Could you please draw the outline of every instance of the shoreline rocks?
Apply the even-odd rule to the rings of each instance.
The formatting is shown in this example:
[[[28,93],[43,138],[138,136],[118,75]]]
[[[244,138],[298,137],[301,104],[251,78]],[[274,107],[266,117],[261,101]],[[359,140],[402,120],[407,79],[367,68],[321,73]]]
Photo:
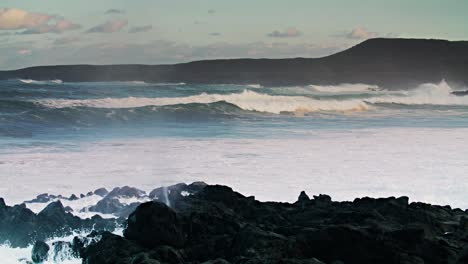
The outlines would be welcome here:
[[[408,203],[408,197],[371,198],[367,197],[356,199],[352,202],[334,202],[327,194],[310,197],[303,192],[296,203],[259,202],[252,197],[246,197],[225,186],[207,186],[195,194],[175,200],[171,208],[162,203],[155,201],[142,204],[128,217],[128,225],[123,238],[109,234],[83,251],[83,258],[86,263],[266,263],[354,263],[359,264],[390,263],[414,264],[423,263],[467,263],[468,246],[467,212],[445,206],[437,206],[421,203]],[[108,260],[99,258],[99,251],[108,254],[118,254],[119,257]]]
[[[116,219],[103,219],[97,215],[87,220],[73,216],[60,200],[53,201],[37,214],[26,208],[24,204],[9,207],[0,197],[0,240],[9,241],[13,247],[24,247],[35,242],[33,253],[34,260],[46,256],[55,259],[70,255],[80,257],[86,264],[126,264],[219,263],[254,264],[258,263],[351,264],[431,264],[448,263],[459,264],[468,263],[468,212],[460,209],[417,202],[410,203],[408,197],[371,198],[366,196],[352,201],[338,202],[324,194],[310,196],[303,191],[295,203],[261,202],[236,192],[227,186],[194,183],[190,184],[179,184],[155,189],[148,194],[132,187],[115,188],[111,192],[99,191],[102,196],[95,208],[99,211],[123,215]],[[69,234],[75,229],[95,230],[87,236],[76,237],[70,242],[56,241],[48,251],[42,241],[53,236]],[[123,237],[110,233],[118,224],[124,224]],[[121,201],[148,201],[126,204]]]

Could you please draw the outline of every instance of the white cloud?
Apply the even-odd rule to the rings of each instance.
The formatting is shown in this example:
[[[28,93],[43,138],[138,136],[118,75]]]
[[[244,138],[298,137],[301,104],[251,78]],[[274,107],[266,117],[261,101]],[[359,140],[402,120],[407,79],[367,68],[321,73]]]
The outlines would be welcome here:
[[[33,52],[29,49],[21,49],[17,51],[17,54],[22,55],[29,55]]]
[[[299,30],[294,27],[290,27],[282,31],[276,30],[272,32],[267,34],[268,37],[281,38],[297,37],[302,35],[302,34]]]
[[[2,8],[0,11],[0,30],[24,30],[18,33],[21,34],[30,34],[53,33],[61,33],[65,31],[78,29],[82,27],[60,16],[41,13],[33,13],[21,9],[11,8]]]
[[[379,34],[376,32],[372,32],[363,27],[356,27],[350,32],[345,35],[346,38],[352,39],[356,39],[360,40],[372,38],[377,37]]]
[[[120,31],[128,25],[128,20],[124,19],[119,19],[117,20],[109,21],[105,23],[93,27],[86,31],[88,33],[112,33]]]

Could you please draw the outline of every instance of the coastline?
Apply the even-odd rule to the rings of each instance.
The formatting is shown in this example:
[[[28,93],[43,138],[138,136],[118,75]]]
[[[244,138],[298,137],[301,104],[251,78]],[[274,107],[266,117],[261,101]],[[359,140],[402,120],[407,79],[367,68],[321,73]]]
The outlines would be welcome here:
[[[273,202],[259,202],[252,196],[246,197],[226,186],[206,184],[202,182],[180,184],[155,189],[147,195],[153,200],[125,206],[133,208],[116,220],[107,220],[97,217],[86,220],[80,220],[69,213],[69,209],[56,200],[56,196],[39,196],[31,202],[52,202],[37,215],[22,205],[11,207],[1,204],[0,236],[5,240],[6,230],[17,230],[20,225],[26,231],[25,223],[35,223],[32,232],[43,232],[41,236],[30,237],[29,243],[35,243],[36,252],[45,259],[54,257],[59,253],[64,256],[83,258],[86,263],[249,263],[339,263],[434,263],[464,263],[468,258],[468,210],[453,209],[449,206],[441,206],[409,201],[409,197],[368,198],[357,198],[351,202],[337,202],[327,195],[315,195],[311,198],[303,191],[295,203]],[[66,230],[66,226],[76,228],[86,222],[83,227],[91,225],[93,221],[100,224],[95,226],[93,232],[76,236],[70,241],[56,241],[50,245],[40,242],[48,239],[46,234],[57,234],[55,230]],[[86,195],[102,195],[102,201],[113,201],[124,198],[141,198],[145,193],[133,187],[116,188],[110,192],[99,189]],[[112,221],[123,224],[123,237],[108,233],[116,228]],[[117,210],[114,203],[102,202],[97,210]],[[77,200],[86,196],[81,197],[70,197],[62,199]],[[27,245],[22,242],[16,245],[21,247]],[[49,249],[38,252],[40,247]],[[23,233],[23,238],[27,238],[27,231]],[[19,239],[13,240],[9,241],[28,241]],[[22,219],[13,221],[7,219]]]

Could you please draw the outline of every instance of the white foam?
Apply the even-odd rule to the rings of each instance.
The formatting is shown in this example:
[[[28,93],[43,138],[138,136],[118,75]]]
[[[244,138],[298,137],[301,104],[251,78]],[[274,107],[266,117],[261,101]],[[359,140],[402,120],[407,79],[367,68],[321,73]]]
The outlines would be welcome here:
[[[361,100],[347,100],[343,101],[333,100],[319,100],[302,96],[276,96],[245,90],[241,93],[229,94],[210,94],[204,93],[197,95],[186,97],[164,98],[146,98],[136,97],[75,100],[58,99],[48,100],[41,100],[40,103],[49,107],[59,108],[83,106],[101,108],[129,108],[149,106],[159,106],[194,103],[201,103],[205,104],[223,101],[236,105],[245,110],[274,113],[278,114],[282,112],[299,112],[332,111],[351,111],[366,110],[368,107],[366,103]]]
[[[366,92],[379,91],[380,89],[377,85],[359,84],[339,84],[341,85],[331,86],[309,85],[309,87],[319,92],[328,93],[340,93],[359,92]]]
[[[54,99],[41,100],[37,102],[52,108],[61,108],[82,106],[100,108],[129,108],[149,106],[161,106],[181,104],[200,103],[205,104],[224,101],[235,105],[245,110],[271,113],[278,114],[284,112],[292,112],[301,113],[325,111],[335,111],[339,112],[356,111],[364,111],[370,108],[369,103],[373,104],[380,103],[392,103],[412,105],[468,105],[468,96],[457,96],[452,94],[453,90],[444,80],[438,84],[424,84],[412,90],[406,91],[381,91],[376,95],[361,99],[316,99],[311,97],[295,95],[296,96],[272,95],[246,90],[240,93],[224,94],[210,94],[204,93],[186,97],[149,98],[139,97],[90,99],[82,100]],[[354,85],[332,86],[328,87],[322,86],[313,86],[313,89],[338,94],[344,91],[358,91],[378,89],[379,87],[359,84]]]
[[[468,128],[439,129],[433,128],[382,128],[335,131],[331,130],[312,130],[307,137],[294,139],[179,139],[175,138],[118,140],[82,143],[81,151],[64,150],[53,151],[47,145],[27,152],[0,154],[0,175],[4,175],[0,192],[0,197],[4,197],[8,204],[16,204],[44,192],[67,195],[84,192],[101,186],[110,189],[116,186],[130,185],[148,191],[158,187],[183,182],[203,181],[228,185],[247,195],[254,195],[261,200],[294,201],[301,190],[306,190],[309,194],[326,193],[338,200],[347,200],[362,196],[373,196],[408,195],[411,199],[439,204],[449,204],[456,207],[468,208],[466,172],[468,168],[468,147]]]
[[[52,80],[46,80],[42,81],[29,79],[19,79],[20,82],[27,84],[62,84],[63,82],[63,81],[58,79]]]
[[[47,203],[25,203],[26,207],[37,214],[45,208],[48,204],[52,202],[59,201],[63,204],[64,207],[69,207],[73,209],[72,214],[81,218],[90,218],[95,215],[98,215],[104,218],[115,218],[115,216],[111,214],[104,214],[95,212],[91,212],[87,210],[89,207],[94,205],[102,199],[102,197],[97,195],[88,196],[76,200],[58,199],[53,200]]]
[[[468,96],[457,96],[451,93],[454,91],[444,80],[440,84],[432,84],[430,83],[421,85],[417,88],[413,90],[405,91],[401,91],[399,96],[393,95],[385,95],[377,97],[366,99],[367,102],[376,103],[391,103],[411,105],[468,105]]]
[[[247,87],[255,89],[259,89],[263,88],[263,86],[259,84],[248,84]]]
[[[26,261],[31,260],[32,245],[26,248],[11,248],[8,244],[0,245],[0,256],[2,264],[10,264],[27,263]],[[76,258],[69,254],[69,252],[64,251],[59,253],[60,260],[56,261],[52,259],[53,256],[49,255],[49,259],[42,264],[82,264],[82,259]],[[71,242],[75,236],[85,236],[90,232],[84,231],[78,231],[68,236],[62,237],[56,237],[45,241],[52,249],[48,252],[53,254],[53,243],[59,241],[67,242]],[[119,228],[112,233],[122,236],[123,229]],[[24,261],[20,261],[21,259],[26,260]]]

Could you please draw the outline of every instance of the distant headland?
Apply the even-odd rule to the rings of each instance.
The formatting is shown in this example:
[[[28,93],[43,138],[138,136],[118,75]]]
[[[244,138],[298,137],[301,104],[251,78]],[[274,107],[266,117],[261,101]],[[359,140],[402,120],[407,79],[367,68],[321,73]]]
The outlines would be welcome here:
[[[341,83],[362,83],[373,84],[390,89],[398,89],[429,82],[439,82],[443,79],[452,84],[463,86],[468,85],[468,41],[455,41],[424,39],[396,39],[377,38],[367,40],[355,46],[341,52],[321,58],[257,59],[226,59],[197,61],[186,63],[167,65],[73,65],[41,66],[9,71],[0,71],[0,80],[15,79],[53,80],[58,79],[68,82],[140,81],[160,83],[216,84],[249,84],[253,83],[269,86],[318,84],[319,85],[333,85]]]

